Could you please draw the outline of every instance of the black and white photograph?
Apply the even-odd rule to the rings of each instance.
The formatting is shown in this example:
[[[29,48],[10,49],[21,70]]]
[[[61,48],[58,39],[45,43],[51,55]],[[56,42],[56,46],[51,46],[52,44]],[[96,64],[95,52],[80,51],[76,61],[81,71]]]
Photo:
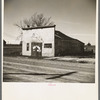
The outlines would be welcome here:
[[[3,22],[3,77],[3,81],[4,83],[9,82],[18,82],[16,83],[22,82],[26,83],[27,82],[35,83],[39,83],[43,82],[50,83],[49,85],[57,85],[52,83],[90,83],[95,84],[96,76],[96,45],[97,47],[96,40],[96,1],[98,0],[4,0],[4,10],[3,15],[4,13]]]

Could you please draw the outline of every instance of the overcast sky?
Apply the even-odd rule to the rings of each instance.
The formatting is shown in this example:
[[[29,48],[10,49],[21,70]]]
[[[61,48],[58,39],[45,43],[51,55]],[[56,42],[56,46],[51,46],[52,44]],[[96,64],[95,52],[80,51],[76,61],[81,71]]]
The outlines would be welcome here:
[[[22,20],[26,18],[28,18],[34,14],[35,12],[39,13],[43,13],[45,17],[51,17],[51,20],[55,23],[56,27],[56,30],[58,30],[66,34],[67,35],[72,37],[78,39],[86,44],[89,42],[92,44],[95,44],[96,26],[96,0],[4,0],[4,32],[3,37],[7,42],[11,43],[11,42],[16,40],[16,38],[20,35],[20,31],[21,31],[18,27],[14,26],[14,24],[20,22],[20,20]]]

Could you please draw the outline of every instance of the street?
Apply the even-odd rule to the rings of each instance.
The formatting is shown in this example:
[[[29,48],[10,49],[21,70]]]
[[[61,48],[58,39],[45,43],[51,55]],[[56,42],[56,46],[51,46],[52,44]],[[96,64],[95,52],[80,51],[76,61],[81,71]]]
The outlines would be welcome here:
[[[3,60],[3,81],[6,82],[47,82],[68,83],[94,83],[95,81],[95,64],[89,63],[80,63],[70,62],[51,60],[41,59],[37,59],[25,57],[4,57]]]

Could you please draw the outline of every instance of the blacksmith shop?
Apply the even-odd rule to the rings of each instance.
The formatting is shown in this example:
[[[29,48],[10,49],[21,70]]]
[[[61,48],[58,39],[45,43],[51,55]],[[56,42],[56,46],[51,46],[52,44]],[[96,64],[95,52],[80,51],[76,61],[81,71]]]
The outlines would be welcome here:
[[[61,32],[55,30],[55,26],[46,26],[44,27],[27,28],[23,28],[22,30],[23,32],[22,43],[22,55],[26,56],[41,57],[50,57],[59,56],[74,55],[78,55],[83,54],[84,50],[84,43],[76,39],[70,38],[72,37],[67,36]]]

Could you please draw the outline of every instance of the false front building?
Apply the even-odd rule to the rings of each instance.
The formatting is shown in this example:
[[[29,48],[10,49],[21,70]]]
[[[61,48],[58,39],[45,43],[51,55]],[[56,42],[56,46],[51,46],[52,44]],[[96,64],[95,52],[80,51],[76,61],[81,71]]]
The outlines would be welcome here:
[[[84,43],[83,43],[80,41],[69,37],[65,35],[59,31],[57,31],[55,30],[55,26],[44,26],[46,27],[42,27],[28,28],[23,28],[22,31],[23,29],[22,45],[22,55],[27,56],[39,57],[44,56],[42,57],[48,56],[46,57],[60,56],[71,55],[82,54],[84,51]]]

